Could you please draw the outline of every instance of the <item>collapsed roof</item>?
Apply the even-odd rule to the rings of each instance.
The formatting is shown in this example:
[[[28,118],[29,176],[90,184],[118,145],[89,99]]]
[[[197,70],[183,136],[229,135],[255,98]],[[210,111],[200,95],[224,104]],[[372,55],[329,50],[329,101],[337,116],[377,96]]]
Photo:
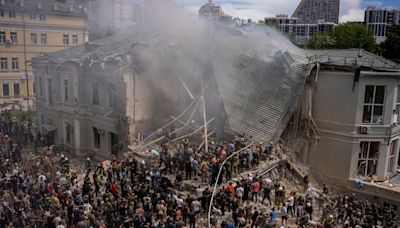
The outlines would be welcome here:
[[[89,67],[94,64],[103,64],[110,61],[117,61],[122,66],[130,64],[139,76],[154,77],[153,81],[157,84],[157,77],[163,77],[167,74],[175,75],[187,83],[189,89],[199,93],[199,78],[209,85],[205,91],[207,102],[207,116],[217,118],[214,122],[214,127],[221,128],[227,128],[237,133],[245,133],[252,136],[256,140],[277,140],[280,136],[297,106],[309,71],[315,62],[323,62],[329,64],[336,60],[337,64],[351,64],[350,62],[340,63],[338,59],[329,57],[326,51],[306,51],[299,49],[276,31],[265,26],[250,26],[242,28],[228,28],[222,26],[209,24],[190,27],[168,25],[168,29],[152,26],[137,26],[125,29],[116,35],[34,59],[33,61],[48,61],[59,65],[68,62],[72,62]],[[355,64],[367,64],[367,59],[374,58],[373,63],[375,67],[386,67],[388,63],[383,64],[381,59],[366,52],[353,50],[342,53],[346,55],[357,53],[359,60]],[[128,55],[134,58],[124,58]]]

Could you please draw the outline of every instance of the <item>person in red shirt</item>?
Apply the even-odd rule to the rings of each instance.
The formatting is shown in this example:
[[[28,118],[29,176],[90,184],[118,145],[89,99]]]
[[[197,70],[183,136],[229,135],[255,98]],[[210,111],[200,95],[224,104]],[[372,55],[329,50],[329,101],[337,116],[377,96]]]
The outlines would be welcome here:
[[[114,197],[118,199],[118,186],[114,181],[111,187],[111,192],[114,196]]]
[[[254,202],[257,202],[258,200],[258,194],[260,190],[260,184],[257,178],[255,178],[251,186],[252,194],[252,200],[253,198]]]

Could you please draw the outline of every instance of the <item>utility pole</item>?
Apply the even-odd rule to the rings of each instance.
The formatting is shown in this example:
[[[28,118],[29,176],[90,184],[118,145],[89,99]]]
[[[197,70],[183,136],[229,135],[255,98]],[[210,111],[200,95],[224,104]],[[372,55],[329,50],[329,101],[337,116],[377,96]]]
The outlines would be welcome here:
[[[26,90],[26,94],[27,110],[29,110],[29,81],[27,67],[27,58],[26,41],[26,30],[25,13],[25,7],[24,5],[22,13],[23,12],[22,18],[23,20],[23,35],[24,43],[23,41],[24,53],[24,60],[25,76]]]
[[[201,89],[202,93],[201,97],[203,105],[202,104],[203,112],[204,130],[204,141],[205,153],[208,154],[208,131],[207,124],[206,107],[205,98],[204,93],[205,95],[205,91],[203,91],[203,81],[201,77]]]

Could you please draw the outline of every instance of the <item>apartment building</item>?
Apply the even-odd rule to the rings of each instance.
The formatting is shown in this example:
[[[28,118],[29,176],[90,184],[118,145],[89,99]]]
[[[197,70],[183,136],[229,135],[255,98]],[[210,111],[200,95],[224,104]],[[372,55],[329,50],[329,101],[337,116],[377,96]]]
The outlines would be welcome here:
[[[400,9],[376,8],[378,7],[368,7],[365,12],[365,16],[364,21],[367,27],[367,29],[373,31],[377,43],[379,44],[386,40],[387,33],[389,32],[391,27],[395,25],[400,25]]]

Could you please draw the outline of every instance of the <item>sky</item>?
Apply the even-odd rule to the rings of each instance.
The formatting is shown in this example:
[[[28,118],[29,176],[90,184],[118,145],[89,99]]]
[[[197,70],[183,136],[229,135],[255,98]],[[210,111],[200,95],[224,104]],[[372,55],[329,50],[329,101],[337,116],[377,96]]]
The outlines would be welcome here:
[[[222,8],[225,13],[235,17],[239,17],[245,19],[250,18],[257,21],[266,17],[271,17],[277,14],[288,14],[290,17],[301,0],[214,0],[215,3],[222,6]],[[400,0],[341,0],[340,22],[353,21],[364,21],[364,11],[367,6],[372,6],[392,8],[400,8]],[[209,0],[178,0],[187,10],[196,14],[200,6]]]

